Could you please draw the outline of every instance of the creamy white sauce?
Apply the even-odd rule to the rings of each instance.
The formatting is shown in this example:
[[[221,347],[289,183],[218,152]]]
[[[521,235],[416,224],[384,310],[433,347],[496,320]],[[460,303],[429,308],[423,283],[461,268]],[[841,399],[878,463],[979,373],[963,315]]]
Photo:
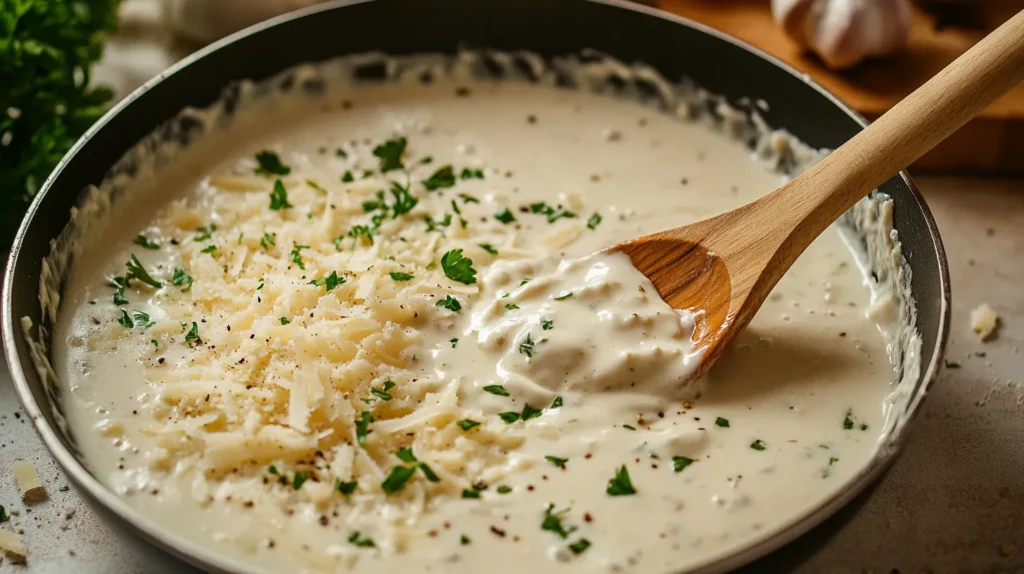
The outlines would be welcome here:
[[[175,533],[238,559],[253,571],[666,572],[699,567],[773,534],[839,490],[868,462],[883,428],[892,372],[882,331],[866,315],[870,293],[852,256],[834,229],[820,237],[785,276],[751,324],[696,390],[681,384],[699,359],[690,342],[694,316],[671,310],[623,256],[590,254],[624,239],[691,222],[749,201],[777,187],[781,177],[750,158],[750,151],[730,138],[630,101],[522,83],[438,82],[431,85],[381,85],[352,88],[344,97],[351,104],[270,117],[201,143],[145,193],[146,201],[117,208],[114,225],[92,240],[68,290],[56,343],[57,369],[71,391],[64,410],[85,458],[99,479]],[[399,132],[408,137],[411,156],[434,158],[416,172],[424,177],[444,163],[486,170],[486,176],[430,193],[417,189],[421,209],[442,210],[460,193],[472,194],[480,203],[461,203],[462,215],[498,248],[498,256],[466,246],[479,271],[481,293],[460,293],[462,313],[433,316],[417,325],[409,376],[433,382],[435,395],[451,396],[461,417],[484,421],[511,438],[483,459],[468,457],[460,467],[458,443],[431,463],[449,482],[476,475],[487,487],[474,499],[461,498],[462,483],[442,493],[416,475],[418,513],[378,495],[332,496],[320,501],[265,484],[265,463],[226,476],[205,474],[192,458],[167,467],[152,462],[163,456],[152,422],[167,413],[161,401],[160,369],[191,369],[202,350],[185,346],[174,324],[204,318],[202,333],[226,326],[216,308],[191,309],[145,287],[127,290],[133,306],[173,325],[153,349],[150,335],[118,328],[106,276],[119,272],[131,252],[161,279],[195,254],[167,244],[183,228],[196,227],[153,212],[172,198],[218,223],[218,245],[225,250],[247,221],[238,214],[267,207],[267,191],[227,192],[210,185],[209,174],[252,172],[254,152],[274,148],[298,181],[311,176],[328,188],[328,199],[290,185],[296,218],[310,205],[310,227],[328,219],[341,172],[375,167],[370,149]],[[554,221],[515,208],[542,201],[572,209],[578,216]],[[609,496],[609,480],[625,465],[636,494]],[[520,228],[514,237],[490,216],[510,206]],[[558,512],[568,538],[541,527],[549,504]],[[160,250],[143,250],[130,242],[141,231],[164,242]],[[504,424],[501,413],[523,413],[527,404],[542,411],[537,417]],[[249,263],[228,259],[217,263],[242,278]],[[402,433],[402,423],[387,421],[374,428],[373,434]],[[376,548],[359,547],[348,540],[355,531],[376,541]],[[301,295],[300,272],[280,266]],[[578,555],[569,548],[583,537],[591,546]],[[593,230],[583,225],[593,211],[603,216]],[[344,161],[329,152],[342,144],[350,147]],[[408,239],[426,232],[418,219]],[[501,385],[509,396],[487,392],[490,385]],[[301,343],[267,340],[266,348]],[[224,381],[244,391],[246,380]],[[563,469],[545,458],[567,459]]]

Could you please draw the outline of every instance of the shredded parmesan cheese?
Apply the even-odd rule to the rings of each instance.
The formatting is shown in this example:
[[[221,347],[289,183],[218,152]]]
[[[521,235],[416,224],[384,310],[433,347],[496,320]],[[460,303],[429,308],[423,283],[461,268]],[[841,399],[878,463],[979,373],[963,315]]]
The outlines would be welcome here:
[[[983,341],[991,338],[998,326],[999,320],[999,314],[986,303],[972,310],[970,320],[972,329]]]

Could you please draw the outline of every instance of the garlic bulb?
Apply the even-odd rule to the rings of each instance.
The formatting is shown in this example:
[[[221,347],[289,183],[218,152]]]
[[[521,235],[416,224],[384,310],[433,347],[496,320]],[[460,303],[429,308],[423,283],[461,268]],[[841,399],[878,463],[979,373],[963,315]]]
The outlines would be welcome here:
[[[911,14],[908,0],[772,0],[773,17],[789,36],[801,45],[816,52],[829,68],[838,69],[852,67],[865,58],[885,55],[901,49],[907,42],[911,24]]]

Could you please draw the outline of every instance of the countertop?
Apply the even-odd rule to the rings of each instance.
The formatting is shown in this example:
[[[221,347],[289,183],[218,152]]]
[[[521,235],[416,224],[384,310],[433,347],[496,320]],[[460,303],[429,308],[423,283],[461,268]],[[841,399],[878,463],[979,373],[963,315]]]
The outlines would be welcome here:
[[[878,485],[842,516],[813,534],[816,543],[800,542],[749,570],[811,573],[1024,572],[1024,394],[1024,355],[1020,355],[1024,332],[1024,180],[923,177],[917,180],[937,219],[950,261],[953,292],[953,314],[948,360],[960,366],[943,369],[911,431],[904,451]],[[0,573],[64,574],[167,574],[185,571],[169,564],[152,564],[116,538],[81,501],[44,449],[26,417],[22,416],[5,368],[0,373],[0,501],[13,516],[6,527],[24,531],[29,566],[14,566],[5,558],[0,565]],[[18,458],[36,463],[51,500],[26,508],[16,491],[10,466]],[[1000,313],[1002,323],[996,339],[982,344],[969,328],[969,311],[986,301]]]

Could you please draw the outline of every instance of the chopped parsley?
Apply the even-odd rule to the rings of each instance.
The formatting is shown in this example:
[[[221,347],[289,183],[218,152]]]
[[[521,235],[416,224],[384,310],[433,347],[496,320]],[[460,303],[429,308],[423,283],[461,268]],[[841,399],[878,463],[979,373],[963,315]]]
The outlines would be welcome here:
[[[532,406],[527,403],[524,406],[523,411],[521,415],[521,420],[524,422],[533,418],[536,418],[542,415],[543,411]]]
[[[357,419],[355,424],[357,441],[360,446],[365,446],[367,439],[367,435],[370,433],[369,426],[375,420],[371,413],[363,411]]]
[[[393,397],[388,391],[397,385],[391,380],[386,380],[383,384],[381,388],[371,387],[370,393],[383,401],[390,401]]]
[[[277,179],[274,183],[272,190],[270,193],[270,210],[279,210],[293,207],[293,205],[288,202],[287,192],[281,180]]]
[[[357,489],[358,483],[356,480],[348,481],[349,482],[342,481],[338,478],[335,478],[334,486],[334,490],[346,495],[351,494]]]
[[[636,493],[629,476],[626,466],[622,465],[616,472],[615,476],[609,481],[606,491],[610,496],[632,495]]]
[[[118,323],[119,323],[126,328],[133,328],[134,324],[131,318],[126,311],[122,309],[122,316],[118,319]]]
[[[520,418],[520,414],[515,412],[508,411],[506,412],[499,413],[499,417],[507,424],[511,424],[517,422]]]
[[[474,488],[470,489],[463,489],[461,495],[462,498],[467,499],[480,499],[480,492]]]
[[[437,170],[427,179],[422,182],[425,188],[429,191],[433,191],[439,189],[454,187],[456,181],[452,166],[446,165]]]
[[[460,193],[457,197],[458,197],[468,204],[473,203],[480,204],[479,199],[469,194],[464,193]]]
[[[517,305],[513,303],[508,303],[510,304],[506,304],[505,308],[510,311],[519,309],[518,305]]]
[[[451,295],[447,295],[445,299],[439,300],[435,305],[452,311],[457,312],[461,310],[461,305],[459,301]]]
[[[830,457],[829,460],[829,466],[831,466],[840,460],[836,457]]]
[[[380,162],[380,171],[385,172],[404,168],[402,161],[402,156],[406,150],[407,142],[406,138],[402,137],[386,141],[376,146],[372,152],[375,157],[379,158]]]
[[[484,174],[482,169],[476,169],[464,168],[460,174],[460,178],[464,180],[469,179],[484,179]]]
[[[407,281],[411,280],[414,276],[412,274],[401,272],[390,272],[389,274],[392,279],[396,281]]]
[[[0,506],[0,523],[6,522],[10,520],[10,518],[5,508],[1,505]]]
[[[156,324],[152,320],[151,322],[150,317],[147,313],[136,311],[133,315],[136,324],[144,330],[149,328]]]
[[[716,417],[715,424],[717,426],[725,428],[730,428],[730,421],[722,417]]]
[[[184,340],[190,344],[200,342],[200,339],[197,322],[193,321],[189,330],[186,334]]]
[[[504,396],[510,396],[507,390],[504,386],[498,385],[490,385],[483,387],[484,391],[495,395]]]
[[[311,281],[310,284],[325,287],[325,291],[328,292],[345,283],[347,279],[338,276],[336,271],[332,271],[330,275]]]
[[[497,212],[493,215],[496,219],[504,224],[508,224],[516,221],[516,219],[509,209],[506,207],[501,211]]]
[[[569,459],[561,458],[548,455],[550,456],[545,456],[545,459],[554,465],[560,468],[564,468]]]
[[[945,368],[950,369],[957,369],[961,368],[961,364],[958,362],[951,361],[947,360],[944,360],[944,364]]]
[[[357,244],[360,240],[372,246],[374,242],[372,235],[373,231],[370,227],[363,225],[356,225],[351,228],[347,234],[350,237],[354,239]],[[340,244],[336,241],[336,248],[340,251]]]
[[[446,252],[441,259],[441,265],[446,277],[454,281],[469,285],[477,282],[476,276],[477,272],[472,266],[472,260],[462,255],[463,249],[459,248]]]
[[[569,509],[553,512],[554,508],[554,504],[550,504],[545,511],[545,516],[541,525],[541,529],[552,532],[562,538],[567,538],[573,532],[577,530],[577,527],[572,527],[566,528],[562,523],[562,516],[569,511]]]
[[[632,431],[636,431],[636,429],[634,426],[627,424],[622,424],[623,428]]]
[[[125,286],[129,285],[132,279],[137,279],[155,288],[161,288],[163,284],[154,279],[144,268],[136,256],[132,254],[129,261],[126,264],[127,272],[124,279]]]
[[[411,448],[403,447],[396,454],[397,457],[404,462],[409,463],[414,463],[414,466],[410,467],[410,470],[414,473],[417,468],[421,469],[427,479],[431,482],[439,482],[440,478],[424,463],[420,462],[415,456]]]
[[[281,316],[279,320],[281,325],[287,325],[291,323],[291,321],[286,317]]]
[[[594,213],[587,221],[587,227],[592,230],[595,230],[602,221],[602,216],[598,213]]]
[[[540,202],[530,204],[529,208],[532,213],[545,215],[549,223],[553,223],[560,218],[575,218],[576,214],[570,211],[562,209],[557,209],[544,202]]]
[[[690,465],[695,461],[690,458],[682,456],[673,456],[672,461],[673,459],[674,471],[676,473],[680,472]]]
[[[171,281],[174,286],[181,287],[181,292],[187,292],[191,289],[193,282],[193,278],[180,267],[174,267]]]
[[[375,548],[376,545],[372,538],[366,537],[362,537],[359,531],[355,531],[349,536],[348,541],[352,544],[358,547],[371,548]]]
[[[548,320],[544,319],[546,320],[542,320],[541,325],[543,330],[549,330],[553,329],[554,321],[552,320]]]
[[[393,217],[397,219],[400,216],[410,212],[418,203],[418,199],[410,194],[408,187],[403,187],[396,182],[392,182],[390,191],[394,199],[394,203],[391,207],[393,212]]]
[[[468,419],[464,419],[457,423],[460,428],[464,431],[468,431],[478,426],[482,423]]]
[[[394,466],[385,479],[381,484],[382,488],[386,494],[392,494],[402,489],[407,481],[415,474],[416,467]]]
[[[354,181],[354,177],[351,171],[350,170],[346,170],[341,177],[341,181],[344,183],[349,183]]]
[[[143,235],[139,234],[133,241],[133,243],[142,247],[146,249],[155,250],[159,249],[160,246],[159,243],[149,239]]]
[[[265,250],[269,250],[269,246],[276,245],[276,240],[273,235],[264,232],[260,240],[261,247]]]
[[[496,492],[503,495],[512,492],[512,487],[505,485],[501,485],[497,487]]]
[[[421,159],[419,163],[425,165],[430,164],[434,161],[432,156],[426,156]]]
[[[126,282],[125,277],[113,277],[109,279],[111,286],[115,287],[115,292],[113,296],[113,300],[114,304],[119,306],[128,304],[129,302],[124,295],[126,287]]]
[[[498,250],[489,243],[483,243],[478,245],[487,252],[493,255],[498,255]]]
[[[756,439],[752,444],[751,442],[750,448],[758,451],[762,451],[766,449],[765,443],[759,439]]]
[[[573,553],[578,555],[582,553],[588,549],[591,545],[590,541],[585,538],[581,538],[581,539],[573,543],[568,546]]]
[[[201,249],[201,253],[207,254],[211,254],[212,253],[216,250],[216,246],[212,244]]]
[[[313,180],[309,179],[305,179],[306,183],[312,188],[321,194],[327,195],[327,190],[322,187]]]
[[[563,400],[561,396],[556,396],[551,405],[549,408],[559,408],[563,406]]]
[[[213,233],[216,229],[216,225],[212,223],[200,227],[197,229],[198,235],[194,236],[193,239],[194,242],[200,242],[205,241],[211,238]]]
[[[309,479],[308,472],[296,471],[293,477],[292,485],[294,490],[299,490],[304,483]]]
[[[554,300],[559,301],[565,300],[571,298],[574,292],[570,291],[560,296],[554,297]]]
[[[257,174],[264,175],[287,175],[291,172],[291,168],[283,164],[279,156],[272,151],[264,150],[255,155],[259,167],[255,170]]]
[[[340,148],[336,148],[335,153],[336,156],[344,159],[348,157],[348,154],[344,149]]]
[[[460,544],[463,545],[468,545],[472,542],[471,541],[469,537],[464,534],[460,535]]]
[[[454,348],[457,346],[459,339],[457,338],[453,338],[449,341],[450,343],[452,348]]]
[[[526,355],[528,359],[533,357],[535,350],[535,343],[532,339],[530,334],[528,333],[524,341],[520,343],[518,348],[520,353]]]
[[[302,260],[301,255],[301,251],[310,247],[307,245],[294,244],[292,249],[290,253],[290,260],[298,266],[300,270],[305,270],[304,262]]]

